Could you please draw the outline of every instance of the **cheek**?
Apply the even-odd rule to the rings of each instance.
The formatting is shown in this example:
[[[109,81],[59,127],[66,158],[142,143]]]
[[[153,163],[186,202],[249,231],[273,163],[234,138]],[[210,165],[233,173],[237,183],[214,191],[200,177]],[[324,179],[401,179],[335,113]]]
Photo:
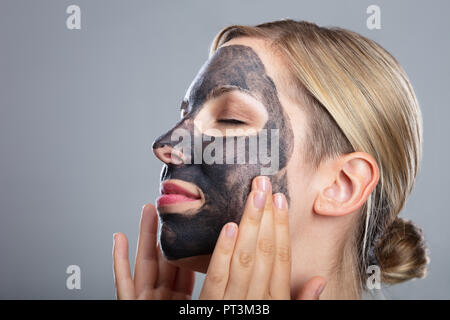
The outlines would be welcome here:
[[[254,160],[256,160],[256,164],[250,164],[249,153],[255,151],[255,144],[250,142],[249,137],[233,137],[229,137],[230,144],[226,144],[225,137],[215,147],[222,147],[223,152],[219,153],[223,159],[222,163],[209,164],[203,163],[201,166],[201,171],[205,176],[209,182],[210,187],[203,191],[207,197],[208,211],[215,216],[223,216],[238,223],[244,209],[246,200],[251,189],[252,180],[268,171],[262,169],[274,168],[275,174],[269,176],[273,183],[273,188],[274,192],[281,192],[285,194],[289,202],[289,193],[287,187],[287,179],[286,170],[279,170],[284,168],[286,164],[286,148],[276,144],[276,146],[279,150],[280,163],[273,158],[270,151],[266,148],[259,150],[260,143],[259,136],[256,140],[256,150],[258,154]],[[201,152],[205,154],[205,149],[213,143],[208,137],[207,142],[203,143]],[[271,134],[270,132],[264,141],[269,149],[271,146]],[[260,163],[260,157],[263,153],[265,157],[263,161],[269,160],[269,164],[265,163],[264,165]],[[279,137],[279,142],[287,142],[284,137]],[[244,164],[237,164],[238,158],[244,161]],[[240,138],[243,138],[242,143],[237,143]],[[232,158],[232,165],[227,161]],[[292,139],[290,138],[288,143],[292,144]],[[273,160],[275,165],[271,167]],[[229,150],[227,146],[233,147]],[[253,144],[253,148],[249,147]]]
[[[204,172],[210,176],[212,180],[217,182],[214,186],[214,190],[206,190],[212,196],[214,191],[214,199],[211,199],[213,206],[219,204],[215,201],[225,202],[223,205],[227,207],[227,214],[231,217],[235,217],[239,216],[245,205],[245,202],[250,191],[253,178],[260,174],[260,166],[256,165],[234,164],[236,165],[213,165],[204,167]],[[217,213],[221,215],[226,213]]]
[[[316,193],[315,191],[314,178],[314,173],[312,169],[304,160],[304,151],[299,146],[298,140],[297,138],[295,145],[294,151],[290,160],[287,166],[288,184],[288,188],[291,200],[289,204],[290,222],[290,228],[297,231],[302,229],[311,215]]]

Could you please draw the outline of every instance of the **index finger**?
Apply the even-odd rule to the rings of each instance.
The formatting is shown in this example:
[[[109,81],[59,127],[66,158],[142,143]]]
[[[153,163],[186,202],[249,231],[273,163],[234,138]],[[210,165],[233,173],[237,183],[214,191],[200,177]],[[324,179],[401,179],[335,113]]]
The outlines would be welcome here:
[[[135,297],[134,284],[131,275],[129,260],[128,255],[128,241],[126,237],[122,233],[118,233],[114,235],[113,259],[114,275],[116,287],[116,294],[118,299],[134,299]]]
[[[216,244],[206,275],[205,279],[199,299],[203,299],[216,300],[223,299],[225,290],[228,282],[229,274],[230,264],[236,241],[238,227],[235,223],[230,222],[223,227]]]
[[[254,267],[257,243],[262,217],[264,211],[270,211],[271,201],[268,201],[271,190],[270,180],[266,177],[258,177],[254,187],[259,189],[251,191],[246,203],[245,209],[239,225],[239,232],[231,262],[229,281],[226,290],[224,299],[244,299],[247,295]]]
[[[153,289],[157,277],[158,267],[156,249],[157,223],[157,216],[155,208],[152,204],[147,204],[143,207],[140,224],[140,228],[134,273],[135,277],[135,284],[137,295],[146,289]]]
[[[286,198],[282,193],[273,194],[273,203],[275,239],[275,257],[271,282],[270,285],[270,294],[275,299],[290,300],[290,284],[291,262],[291,252],[289,230],[289,224],[288,207]]]

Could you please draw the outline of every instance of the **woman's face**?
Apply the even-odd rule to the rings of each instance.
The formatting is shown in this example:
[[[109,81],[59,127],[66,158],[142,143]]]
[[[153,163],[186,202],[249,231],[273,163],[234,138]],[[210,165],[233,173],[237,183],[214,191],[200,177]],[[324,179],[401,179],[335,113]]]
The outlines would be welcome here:
[[[161,224],[160,243],[164,255],[171,260],[210,255],[223,225],[231,221],[239,223],[253,178],[259,175],[266,175],[271,179],[273,192],[283,192],[287,197],[291,212],[299,213],[312,203],[306,190],[306,176],[302,161],[302,143],[306,121],[300,107],[288,99],[284,91],[283,73],[279,58],[275,57],[262,40],[242,38],[232,40],[217,50],[201,69],[191,84],[181,105],[182,119],[172,128],[156,140],[153,146],[155,154],[165,163],[161,175],[161,195],[156,202]]]

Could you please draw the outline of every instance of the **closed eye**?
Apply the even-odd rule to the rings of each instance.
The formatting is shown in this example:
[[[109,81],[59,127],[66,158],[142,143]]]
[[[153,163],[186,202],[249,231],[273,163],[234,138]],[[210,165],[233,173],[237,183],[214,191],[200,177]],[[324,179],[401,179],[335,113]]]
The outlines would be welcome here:
[[[237,125],[241,125],[246,124],[245,122],[235,119],[218,119],[217,122],[219,123],[232,124]]]

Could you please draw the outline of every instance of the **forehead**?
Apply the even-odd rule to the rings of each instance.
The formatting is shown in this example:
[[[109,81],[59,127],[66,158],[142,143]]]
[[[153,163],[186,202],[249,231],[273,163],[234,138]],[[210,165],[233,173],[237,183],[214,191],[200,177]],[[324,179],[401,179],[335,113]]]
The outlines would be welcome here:
[[[279,80],[284,72],[280,62],[280,58],[273,55],[273,49],[269,47],[268,42],[260,39],[245,37],[241,38],[233,39],[218,48],[202,67],[192,82],[186,93],[184,100],[188,109],[196,109],[203,104],[210,94],[220,88],[226,88],[226,90],[236,88],[251,94],[256,98],[264,99],[262,96],[267,93],[268,88],[280,98],[283,94],[283,87]]]
[[[284,94],[285,81],[287,78],[287,72],[282,59],[279,55],[274,54],[274,50],[267,41],[260,39],[248,37],[240,37],[231,40],[221,46],[216,51],[202,67],[187,92],[186,99],[192,90],[194,85],[199,82],[199,76],[203,77],[207,74],[214,74],[216,77],[212,80],[221,82],[220,75],[230,81],[232,76],[231,73],[233,70],[241,73],[234,75],[243,78],[249,77],[248,70],[257,71],[259,75],[265,73],[274,83],[279,94]],[[239,46],[247,48],[249,50],[235,50],[232,55],[231,49],[226,53],[224,49],[230,46]]]
[[[260,79],[264,73],[270,80],[276,89],[275,91],[282,109],[293,123],[294,134],[297,136],[306,126],[306,115],[299,101],[286,93],[291,91],[293,87],[292,83],[288,80],[287,69],[281,57],[275,54],[269,42],[261,39],[246,37],[240,37],[231,40],[221,46],[218,50],[225,49],[231,46],[242,46],[248,48],[254,54],[249,54],[248,50],[242,51],[237,50],[233,56],[225,54],[219,59],[214,55],[204,64],[186,92],[185,101],[189,101],[187,108],[198,109],[205,101],[213,89],[221,85],[226,86],[231,86],[236,85],[248,88],[250,74],[249,69],[254,69],[252,77]],[[248,61],[250,56],[256,56],[252,63]],[[258,85],[259,89],[265,86]],[[254,96],[257,89],[253,92]],[[228,49],[228,53],[232,52]],[[254,61],[259,61],[259,64]],[[244,70],[244,65],[247,70]]]
[[[298,98],[302,95],[297,93],[297,89],[294,85],[289,75],[289,71],[284,60],[280,55],[275,53],[275,49],[271,46],[269,42],[265,40],[251,37],[240,37],[231,40],[221,46],[222,47],[237,45],[247,46],[256,54],[264,66],[265,72],[272,80],[276,88],[279,99],[283,108],[291,118],[299,117],[304,118],[306,114],[302,114],[305,109],[302,105],[304,101]]]
[[[203,66],[193,81],[186,94],[185,100],[188,101],[193,109],[203,104],[214,91],[215,93],[237,89],[262,98],[268,89],[272,94],[276,91],[275,86],[271,78],[267,75],[264,63],[252,47],[240,44],[234,44],[220,47]]]
[[[241,45],[250,47],[258,56],[264,65],[266,74],[272,79],[277,89],[277,94],[281,105],[284,111],[290,120],[292,126],[295,139],[299,144],[306,139],[306,131],[309,130],[305,102],[303,99],[297,99],[303,95],[297,93],[297,87],[292,82],[285,63],[281,57],[275,53],[274,48],[270,46],[269,42],[262,39],[247,37],[241,37],[230,40],[222,46]],[[301,148],[300,145],[295,148]]]
[[[262,39],[247,37],[240,37],[231,40],[222,45],[221,47],[234,46],[240,46],[238,45],[249,47],[258,57],[261,61],[264,66],[266,74],[270,77],[276,81],[279,76],[279,72],[277,72],[277,68],[279,70],[281,59],[274,54],[274,50],[270,46],[269,42]]]

